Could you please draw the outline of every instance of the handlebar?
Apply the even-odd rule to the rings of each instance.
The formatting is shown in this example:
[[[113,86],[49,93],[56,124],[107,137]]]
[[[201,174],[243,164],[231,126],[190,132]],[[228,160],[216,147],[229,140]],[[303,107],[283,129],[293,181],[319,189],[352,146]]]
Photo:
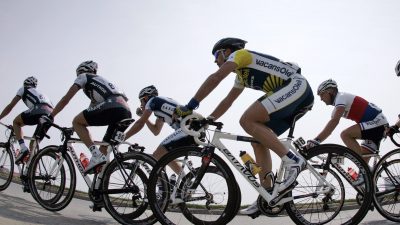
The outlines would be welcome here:
[[[1,122],[0,123],[0,124],[7,128],[11,130],[13,130],[13,129],[12,125],[8,125]]]
[[[180,125],[181,128],[183,132],[189,135],[194,137],[195,142],[200,145],[206,146],[210,144],[202,140],[205,136],[205,132],[204,132],[208,127],[208,125],[216,126],[217,130],[221,130],[224,124],[220,122],[216,122],[212,119],[210,119],[204,118],[201,114],[194,112],[192,114],[185,117],[181,120]]]
[[[393,133],[394,134],[390,134],[388,135],[395,146],[396,145],[398,147],[400,147],[400,143],[398,143],[394,137],[395,134]],[[400,132],[395,132],[398,133]]]

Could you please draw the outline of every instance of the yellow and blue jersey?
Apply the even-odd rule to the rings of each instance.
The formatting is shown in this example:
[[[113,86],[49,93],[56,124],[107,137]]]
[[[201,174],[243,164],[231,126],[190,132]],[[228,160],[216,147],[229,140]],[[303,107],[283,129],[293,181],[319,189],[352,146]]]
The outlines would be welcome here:
[[[245,49],[241,49],[232,53],[227,60],[233,62],[238,65],[237,69],[235,71],[236,74],[235,87],[240,88],[248,87],[256,90],[260,90],[264,92],[268,95],[270,95],[285,86],[290,79],[292,75],[300,73],[300,68],[295,65],[281,61],[281,60],[272,56],[251,51]]]

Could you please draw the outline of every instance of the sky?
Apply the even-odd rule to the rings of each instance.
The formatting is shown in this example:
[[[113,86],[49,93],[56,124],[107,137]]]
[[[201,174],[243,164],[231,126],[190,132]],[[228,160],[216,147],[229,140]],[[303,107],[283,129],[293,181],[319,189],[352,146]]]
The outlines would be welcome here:
[[[76,79],[75,69],[84,60],[95,60],[99,65],[98,74],[113,82],[127,94],[132,112],[139,106],[138,93],[144,87],[152,84],[157,87],[161,96],[170,97],[185,105],[207,77],[218,69],[210,50],[216,42],[225,37],[237,37],[248,41],[247,49],[272,55],[285,61],[297,62],[302,67],[302,73],[308,80],[315,94],[314,108],[296,124],[295,137],[302,137],[306,140],[314,138],[330,118],[333,108],[324,104],[315,93],[321,81],[331,78],[338,82],[339,90],[361,96],[379,106],[392,125],[400,112],[397,101],[400,78],[395,76],[394,67],[399,58],[400,16],[400,0],[300,0],[252,0],[248,1],[232,0],[174,0],[118,1],[92,0],[82,1],[19,0],[0,2],[0,86],[0,110],[10,102],[26,77],[35,76],[39,81],[38,88],[49,96],[53,103],[57,103]],[[220,121],[225,123],[224,131],[245,135],[238,121],[243,112],[264,93],[246,89]],[[201,103],[198,112],[208,116],[233,86],[235,74],[231,74]],[[63,126],[70,126],[74,117],[89,105],[89,100],[81,90],[56,118],[55,122]],[[174,131],[165,124],[161,133],[155,137],[146,127],[128,141],[138,143],[146,147],[146,152],[151,153],[166,136]],[[338,127],[325,142],[341,144],[340,132],[355,122],[343,119]],[[10,124],[17,115],[27,108],[21,101],[2,122]],[[227,143],[233,153],[239,155],[240,150],[252,151],[248,143]],[[106,127],[89,128],[95,139],[100,140],[104,134]],[[59,134],[53,130],[49,130],[51,138],[44,143],[60,143]],[[255,192],[242,192],[244,204],[254,201]],[[388,139],[381,144],[381,152],[385,153],[394,148]],[[242,178],[238,178],[242,190],[251,187]],[[26,135],[32,134],[34,127],[24,128]],[[276,159],[273,168],[279,168]]]

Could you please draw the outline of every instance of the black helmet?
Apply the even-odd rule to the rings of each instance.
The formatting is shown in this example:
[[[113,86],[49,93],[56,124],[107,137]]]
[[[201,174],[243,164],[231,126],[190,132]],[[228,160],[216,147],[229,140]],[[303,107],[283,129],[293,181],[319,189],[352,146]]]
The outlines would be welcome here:
[[[224,48],[229,47],[233,48],[233,50],[239,49],[243,49],[244,48],[247,41],[237,38],[232,38],[228,37],[230,38],[224,38],[218,41],[214,46],[212,50],[212,54],[214,55],[217,50],[224,49]]]
[[[151,85],[149,86],[144,88],[140,91],[139,95],[139,99],[140,99],[146,96],[158,96],[158,91],[155,86]]]
[[[27,78],[26,78],[23,83],[24,87],[37,87],[37,84],[38,82],[36,78],[32,76],[31,76]]]
[[[400,76],[400,60],[399,60],[396,65],[395,70],[397,76]]]

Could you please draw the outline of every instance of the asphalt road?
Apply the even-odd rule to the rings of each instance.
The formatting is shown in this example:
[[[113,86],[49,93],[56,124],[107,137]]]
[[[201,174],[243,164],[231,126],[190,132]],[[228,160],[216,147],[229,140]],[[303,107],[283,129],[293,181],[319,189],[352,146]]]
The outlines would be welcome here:
[[[87,201],[78,199],[73,199],[70,205],[60,212],[53,212],[47,211],[39,206],[33,199],[29,193],[23,193],[20,185],[12,183],[8,189],[0,193],[0,225],[53,225],[109,225],[118,224],[104,209],[103,212],[92,212],[89,206],[91,203]],[[245,224],[250,225],[281,224],[294,224],[288,216],[283,216],[271,218],[262,216],[254,220],[246,216],[237,216],[229,225],[241,225]],[[382,225],[393,225],[398,223],[396,223],[389,221],[384,218],[376,211],[370,212],[368,214],[361,224],[366,225],[373,225],[377,224]]]

